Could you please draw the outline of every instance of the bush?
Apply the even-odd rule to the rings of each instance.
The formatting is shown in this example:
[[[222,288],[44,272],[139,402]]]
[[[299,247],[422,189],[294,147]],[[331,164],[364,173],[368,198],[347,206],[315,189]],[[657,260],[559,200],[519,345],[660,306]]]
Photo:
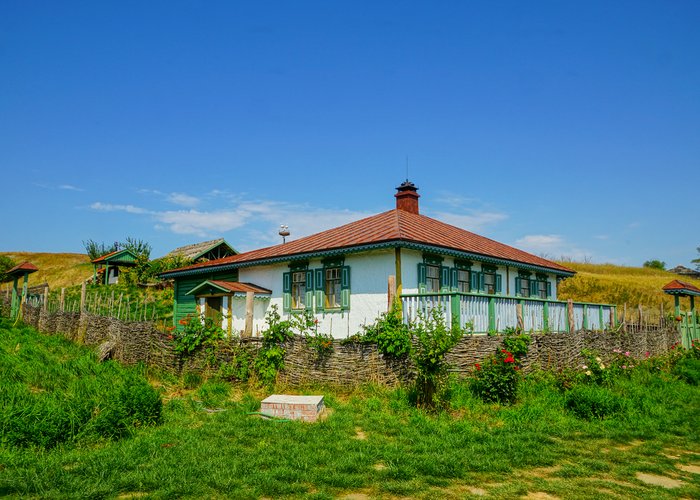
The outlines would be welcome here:
[[[408,326],[403,321],[400,304],[397,299],[387,313],[383,313],[372,325],[367,325],[363,326],[362,342],[376,343],[379,352],[384,355],[396,357],[405,357],[411,352],[411,334]]]
[[[266,316],[267,327],[262,333],[262,345],[256,357],[254,364],[255,371],[260,379],[267,384],[273,382],[276,377],[279,370],[283,369],[286,350],[283,346],[284,343],[292,339],[294,335],[292,329],[292,322],[288,320],[282,320],[276,305],[272,305]],[[304,316],[303,322],[308,321],[308,317]]]
[[[504,348],[487,358],[483,364],[476,363],[474,375],[470,382],[470,388],[474,395],[488,403],[513,404],[517,398],[518,385],[521,379],[521,360],[527,353],[531,339],[528,335],[506,335],[503,344]]]
[[[673,375],[674,375],[685,382],[692,385],[700,385],[700,360],[696,358],[688,356],[680,359],[675,365],[672,370]]]
[[[624,400],[619,396],[615,394],[607,388],[593,385],[577,385],[565,395],[565,407],[579,418],[588,420],[609,418],[623,412],[625,408]]]
[[[203,322],[198,315],[189,315],[180,321],[179,324],[185,327],[181,330],[173,330],[172,337],[175,351],[181,355],[190,355],[203,347],[211,347],[219,340],[223,339],[225,332],[219,325],[221,325],[221,319],[215,320],[211,318],[205,318]]]

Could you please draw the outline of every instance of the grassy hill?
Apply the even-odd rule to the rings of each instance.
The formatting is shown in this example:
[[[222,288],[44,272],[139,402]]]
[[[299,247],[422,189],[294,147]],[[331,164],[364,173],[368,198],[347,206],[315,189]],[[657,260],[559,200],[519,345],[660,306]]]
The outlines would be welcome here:
[[[40,271],[29,275],[29,286],[47,283],[52,290],[62,287],[67,287],[80,284],[93,274],[93,267],[86,254],[68,253],[45,253],[23,252],[0,252],[0,255],[6,255],[17,263],[28,261],[38,267]]]
[[[659,310],[662,302],[666,311],[671,311],[673,307],[673,297],[662,292],[662,287],[676,278],[700,287],[700,280],[683,277],[673,273],[648,268],[619,266],[610,264],[595,264],[568,262],[560,263],[576,271],[577,275],[560,283],[559,290],[559,298],[563,300],[570,299],[577,301],[584,301],[622,305],[627,303],[629,309],[635,308],[640,304],[646,309]],[[685,308],[688,304],[688,299],[681,299]]]

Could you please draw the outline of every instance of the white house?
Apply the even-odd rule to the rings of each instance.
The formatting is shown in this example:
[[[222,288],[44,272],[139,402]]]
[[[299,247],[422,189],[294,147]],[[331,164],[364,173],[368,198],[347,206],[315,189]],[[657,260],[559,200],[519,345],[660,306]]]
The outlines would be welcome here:
[[[253,292],[253,336],[265,328],[265,314],[273,304],[285,315],[307,310],[318,320],[318,331],[342,338],[360,332],[362,325],[373,322],[388,307],[390,275],[395,283],[395,292],[403,302],[407,319],[426,306],[441,305],[452,312],[454,319],[473,321],[476,331],[500,330],[513,325],[516,302],[525,303],[545,319],[532,320],[532,329],[538,325],[548,330],[547,311],[561,305],[556,299],[558,279],[574,275],[574,271],[551,261],[420,214],[417,188],[407,180],[397,188],[395,208],[367,218],[289,242],[222,258],[163,273],[162,278],[174,278],[175,294],[174,322],[198,313],[213,317],[222,317],[222,327],[230,331],[243,331],[246,320],[246,293]],[[600,310],[600,328],[608,323]]]

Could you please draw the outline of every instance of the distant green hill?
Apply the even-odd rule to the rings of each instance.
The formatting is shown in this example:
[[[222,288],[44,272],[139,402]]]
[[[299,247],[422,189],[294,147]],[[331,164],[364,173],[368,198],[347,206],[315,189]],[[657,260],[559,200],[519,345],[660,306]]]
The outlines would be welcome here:
[[[622,305],[627,303],[629,309],[636,308],[639,304],[653,311],[661,309],[659,304],[663,303],[665,311],[671,311],[673,307],[673,297],[663,293],[662,287],[674,279],[678,279],[700,287],[700,280],[689,278],[665,271],[640,267],[627,267],[608,264],[589,264],[569,262],[560,263],[578,272],[575,277],[564,280],[559,286],[559,298],[563,300],[586,301]],[[689,302],[684,298],[684,306]]]
[[[39,271],[29,275],[29,286],[33,286],[46,283],[53,289],[81,284],[85,280],[93,275],[93,267],[86,254],[68,253],[44,253],[22,252],[0,252],[0,255],[6,255],[18,263],[28,261],[38,267]],[[2,284],[3,290],[8,284]]]

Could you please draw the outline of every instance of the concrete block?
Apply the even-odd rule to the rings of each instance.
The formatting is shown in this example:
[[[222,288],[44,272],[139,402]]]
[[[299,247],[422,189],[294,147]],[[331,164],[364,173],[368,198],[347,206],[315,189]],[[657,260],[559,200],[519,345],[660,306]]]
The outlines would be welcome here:
[[[324,400],[323,396],[274,395],[272,395],[262,401],[260,411],[265,415],[272,417],[306,421],[307,422],[315,422],[324,408]]]

